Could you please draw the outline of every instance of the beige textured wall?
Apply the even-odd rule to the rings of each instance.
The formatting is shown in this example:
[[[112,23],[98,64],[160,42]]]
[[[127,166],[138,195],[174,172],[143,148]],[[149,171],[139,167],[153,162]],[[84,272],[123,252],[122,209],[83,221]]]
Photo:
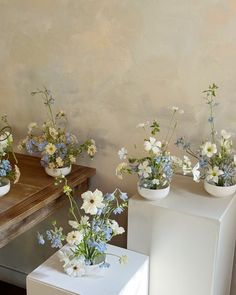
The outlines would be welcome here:
[[[224,127],[234,132],[236,124],[235,110],[236,102],[236,0],[230,0],[66,0],[0,0],[0,91],[1,113],[7,113],[13,124],[17,140],[25,134],[27,124],[31,121],[37,121],[44,118],[42,102],[38,99],[30,97],[30,92],[43,85],[49,87],[55,94],[58,109],[64,108],[69,115],[72,130],[84,139],[89,136],[94,137],[98,145],[99,153],[92,163],[85,159],[80,162],[97,167],[97,176],[93,179],[92,186],[97,186],[105,191],[119,186],[131,193],[136,191],[134,177],[130,177],[121,183],[114,175],[114,169],[118,162],[117,151],[121,145],[132,149],[133,143],[141,143],[142,136],[135,127],[137,123],[155,118],[159,119],[163,126],[164,132],[167,122],[167,106],[178,105],[186,111],[177,133],[187,135],[196,142],[207,133],[207,113],[200,93],[213,81],[220,86],[219,95],[220,106],[217,112],[219,128]]]

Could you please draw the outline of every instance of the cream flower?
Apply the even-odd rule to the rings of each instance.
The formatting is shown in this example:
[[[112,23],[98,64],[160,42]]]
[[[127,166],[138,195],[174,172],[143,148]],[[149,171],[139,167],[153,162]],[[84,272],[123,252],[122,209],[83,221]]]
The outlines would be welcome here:
[[[124,255],[123,255],[119,258],[119,262],[122,266],[123,265],[127,264],[128,260],[128,256]]]
[[[95,145],[93,144],[89,146],[87,152],[89,156],[93,157],[95,154],[97,150]]]
[[[48,143],[45,148],[46,153],[50,155],[53,155],[56,151],[56,146],[54,144],[50,143]]]
[[[80,244],[83,239],[83,233],[80,231],[71,231],[73,232],[69,232],[67,235],[66,242],[67,240],[68,244],[72,245],[76,245]]]
[[[21,174],[19,169],[17,165],[15,165],[15,177],[14,184],[18,182]]]
[[[78,222],[73,220],[69,220],[69,222],[68,222],[71,227],[75,229],[77,229],[79,227],[79,223]]]
[[[36,122],[31,122],[28,126],[28,133],[31,133],[33,129],[37,127],[38,126]]]
[[[160,147],[161,149],[162,144],[161,142],[156,140],[156,138],[152,137],[150,137],[149,140],[145,140],[144,143],[144,147],[145,151],[150,152],[151,150],[154,154],[158,154],[160,151]]]
[[[123,179],[122,173],[126,171],[127,171],[128,165],[126,162],[123,162],[119,164],[116,169],[116,176],[121,179]]]
[[[144,178],[148,178],[150,173],[152,172],[152,170],[150,166],[149,167],[149,163],[148,161],[144,161],[144,162],[139,164],[138,169],[139,169],[138,174],[140,176]]]
[[[223,139],[227,140],[231,138],[231,133],[228,132],[224,130],[221,131],[221,137],[222,135]]]
[[[88,191],[82,194],[81,196],[84,201],[82,206],[81,209],[84,209],[85,213],[87,213],[93,215],[97,214],[98,209],[102,208],[105,206],[103,202],[103,196],[102,192],[96,189],[94,192]]]
[[[57,137],[58,133],[56,129],[52,127],[50,127],[49,130],[50,135],[55,139]]]
[[[157,185],[161,184],[159,183],[161,182],[157,179],[153,179],[152,182],[152,184]]]
[[[112,228],[114,235],[119,235],[124,233],[125,232],[124,228],[119,226],[119,225],[115,220],[111,220],[110,223],[110,227]]]
[[[63,167],[64,163],[64,162],[61,157],[57,157],[56,160],[56,164],[57,162],[58,167]]]
[[[213,168],[209,168],[208,172],[207,172],[208,174],[206,178],[207,181],[212,181],[216,183],[218,183],[219,179],[219,176],[224,174],[224,172],[223,171],[218,168],[220,167],[214,166]]]
[[[122,147],[118,152],[118,155],[121,160],[122,160],[126,159],[127,155],[128,152],[126,148]]]
[[[90,225],[89,222],[89,217],[87,216],[81,216],[80,223],[82,225],[90,226],[88,225]]]
[[[213,144],[210,142],[206,142],[202,147],[202,155],[205,155],[210,158],[215,154],[217,153],[217,149],[216,144],[213,143]]]
[[[76,162],[76,158],[72,155],[69,155],[69,159],[71,163],[75,163]]]

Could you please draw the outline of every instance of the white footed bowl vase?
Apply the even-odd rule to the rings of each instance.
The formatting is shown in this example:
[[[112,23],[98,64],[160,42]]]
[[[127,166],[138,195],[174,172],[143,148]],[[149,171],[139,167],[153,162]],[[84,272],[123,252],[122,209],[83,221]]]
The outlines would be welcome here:
[[[217,197],[225,197],[233,195],[236,191],[236,184],[231,186],[227,186],[225,187],[213,185],[209,183],[205,180],[204,183],[204,187],[207,192],[211,195]]]
[[[162,189],[149,189],[141,187],[138,183],[138,193],[144,198],[148,200],[154,201],[160,199],[166,198],[168,195],[170,190],[170,186],[167,187]]]
[[[0,197],[1,197],[7,194],[10,190],[10,180],[6,178],[5,178],[1,180],[2,184],[0,187]]]
[[[51,168],[45,167],[45,172],[50,176],[54,177],[58,177],[64,175],[64,176],[68,175],[71,171],[72,166],[70,165],[71,166],[61,168],[57,168],[53,169]]]

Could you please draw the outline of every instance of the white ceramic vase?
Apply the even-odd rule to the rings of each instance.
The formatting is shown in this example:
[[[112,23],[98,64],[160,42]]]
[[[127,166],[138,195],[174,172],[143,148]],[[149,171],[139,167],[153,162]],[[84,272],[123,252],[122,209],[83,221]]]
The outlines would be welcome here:
[[[211,195],[217,197],[225,197],[233,195],[236,191],[236,184],[231,186],[225,186],[225,187],[213,185],[209,183],[205,180],[204,183],[204,187],[207,192]]]
[[[166,198],[168,195],[170,190],[170,186],[167,187],[162,189],[150,189],[141,187],[138,183],[138,191],[141,196],[148,200],[154,201],[160,199]]]
[[[103,272],[104,268],[103,268],[100,266],[104,263],[102,261],[101,263],[93,265],[86,265],[85,267],[85,271],[84,276],[92,276],[96,275],[104,273]]]
[[[1,179],[0,188],[0,197],[4,196],[5,195],[9,192],[10,188],[10,180],[7,178],[3,178]]]
[[[45,167],[45,172],[50,176],[54,177],[58,177],[64,175],[64,176],[68,175],[71,171],[72,166],[70,165],[71,166],[61,168],[57,168],[53,169],[51,168]]]

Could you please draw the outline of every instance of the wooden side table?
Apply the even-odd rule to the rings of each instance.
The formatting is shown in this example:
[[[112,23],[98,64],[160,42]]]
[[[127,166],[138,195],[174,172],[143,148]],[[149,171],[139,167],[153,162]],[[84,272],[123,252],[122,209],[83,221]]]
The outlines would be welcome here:
[[[27,155],[17,154],[21,176],[20,181],[16,184],[11,186],[10,192],[6,195],[0,198],[0,248],[19,235],[30,229],[35,225],[43,220],[53,212],[64,204],[67,200],[66,196],[62,193],[62,186],[55,186],[53,178],[47,175],[42,167],[41,167],[39,158]],[[96,169],[88,167],[73,165],[71,174],[67,176],[69,185],[74,189],[77,194],[81,194],[88,189],[90,176],[95,175]]]

